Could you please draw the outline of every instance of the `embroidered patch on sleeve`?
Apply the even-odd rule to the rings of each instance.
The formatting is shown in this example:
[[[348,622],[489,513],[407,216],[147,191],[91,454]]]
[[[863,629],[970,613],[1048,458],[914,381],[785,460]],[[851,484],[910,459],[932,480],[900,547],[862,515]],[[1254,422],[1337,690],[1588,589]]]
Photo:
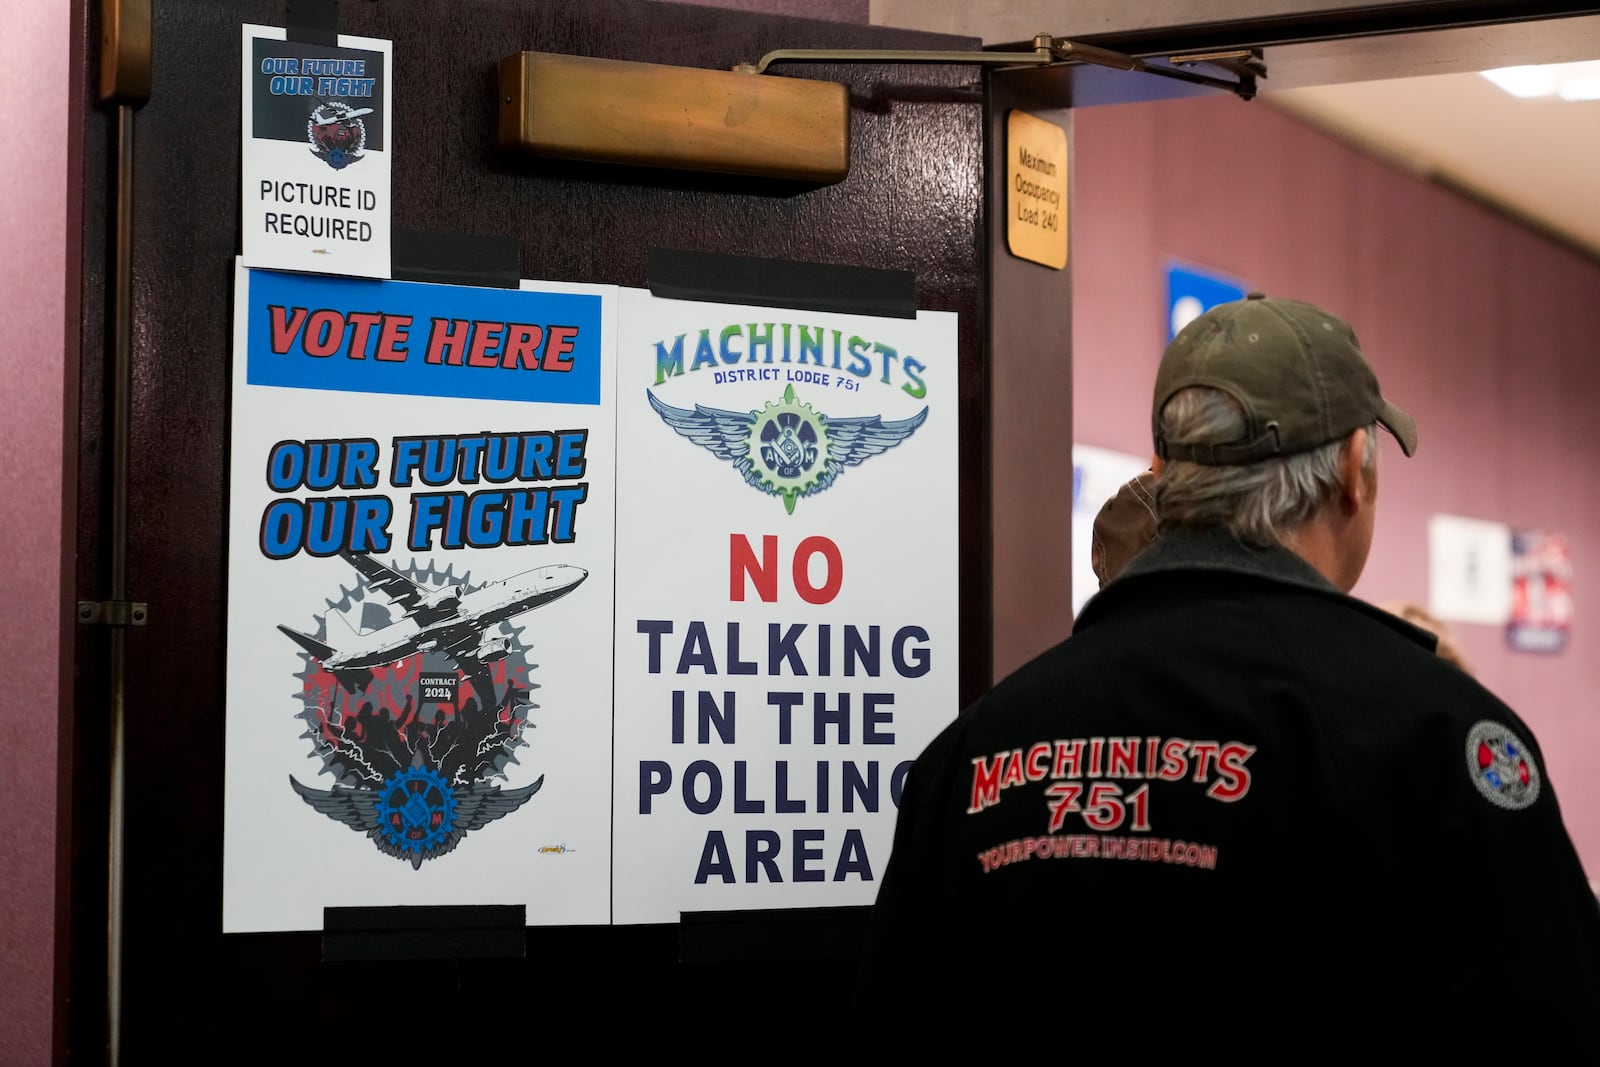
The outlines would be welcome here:
[[[1484,720],[1472,726],[1467,735],[1465,750],[1468,773],[1479,792],[1494,805],[1510,810],[1524,809],[1534,803],[1540,791],[1540,772],[1529,751],[1520,738],[1504,726],[1494,721]]]

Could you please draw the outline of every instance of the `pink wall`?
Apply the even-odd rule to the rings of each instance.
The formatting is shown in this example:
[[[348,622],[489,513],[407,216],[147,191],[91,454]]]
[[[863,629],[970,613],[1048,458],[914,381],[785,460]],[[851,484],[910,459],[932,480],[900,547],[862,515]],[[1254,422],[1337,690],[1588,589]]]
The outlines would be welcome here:
[[[65,307],[69,98],[70,6],[68,0],[34,0],[9,6],[0,38],[0,71],[11,72],[0,95],[0,143],[11,147],[13,165],[0,169],[0,298],[9,319],[2,375],[5,417],[0,418],[0,537],[8,562],[0,626],[6,636],[6,684],[0,687],[0,751],[6,760],[0,783],[0,905],[0,1062],[19,1065],[50,1062],[51,1052],[56,881],[57,697],[59,689],[61,608]]]
[[[1308,299],[1350,319],[1389,397],[1417,417],[1421,447],[1410,461],[1385,437],[1378,527],[1372,556],[1356,594],[1372,601],[1404,598],[1427,604],[1427,520],[1438,512],[1565,532],[1573,552],[1576,619],[1567,650],[1546,656],[1508,651],[1498,626],[1453,625],[1478,678],[1526,719],[1543,748],[1567,824],[1591,878],[1600,880],[1600,625],[1600,587],[1587,582],[1600,563],[1600,499],[1589,457],[1600,450],[1600,359],[1600,266],[1467,200],[1378,162],[1260,103],[1229,98],[1104,107],[1075,113],[1073,229],[1075,440],[1140,455],[1150,452],[1149,409],[1155,367],[1165,340],[1165,266],[1171,257],[1223,271],[1269,294]]]

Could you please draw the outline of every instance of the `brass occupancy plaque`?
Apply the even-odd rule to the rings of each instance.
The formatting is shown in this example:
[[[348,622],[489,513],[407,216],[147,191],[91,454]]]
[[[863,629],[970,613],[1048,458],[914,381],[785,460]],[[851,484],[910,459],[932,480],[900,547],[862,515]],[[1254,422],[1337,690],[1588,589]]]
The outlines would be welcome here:
[[[1066,132],[1062,127],[1022,111],[1013,110],[1008,113],[1007,142],[1007,236],[1009,250],[1018,257],[1061,270],[1068,260],[1067,204],[1068,182],[1068,152]]]

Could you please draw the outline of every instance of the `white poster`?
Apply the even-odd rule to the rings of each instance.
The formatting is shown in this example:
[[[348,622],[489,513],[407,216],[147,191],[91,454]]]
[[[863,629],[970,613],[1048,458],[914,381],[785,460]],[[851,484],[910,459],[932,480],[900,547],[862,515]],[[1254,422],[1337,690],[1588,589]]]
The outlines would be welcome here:
[[[1094,521],[1105,503],[1113,497],[1126,482],[1150,467],[1151,459],[1088,445],[1074,443],[1073,448],[1073,494],[1071,544],[1071,582],[1074,618],[1100,587],[1092,564],[1092,546]]]
[[[1435,513],[1429,520],[1429,610],[1437,619],[1452,622],[1504,625],[1510,616],[1513,572],[1511,530],[1503,523]]]
[[[242,71],[242,255],[245,266],[383,278],[390,277],[392,119],[394,84],[390,41],[340,34],[337,47],[287,41],[285,29],[244,24]]]
[[[524,905],[529,926],[605,923],[609,920],[615,428],[613,343],[615,288],[529,283],[520,291],[247,270],[236,276],[228,567],[224,931],[321,930],[325,907],[454,904]]]
[[[657,299],[642,291],[623,290],[619,307],[614,912],[618,924],[675,922],[686,912],[871,904],[888,858],[901,785],[912,759],[958,711],[958,478],[956,316],[924,310],[914,319],[877,318]]]

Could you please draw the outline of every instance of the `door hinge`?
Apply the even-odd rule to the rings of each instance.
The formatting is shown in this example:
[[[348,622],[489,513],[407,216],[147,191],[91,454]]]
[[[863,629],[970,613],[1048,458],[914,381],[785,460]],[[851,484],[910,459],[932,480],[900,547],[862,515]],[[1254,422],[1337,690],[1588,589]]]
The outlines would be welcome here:
[[[143,602],[119,601],[79,601],[77,607],[77,619],[80,624],[97,624],[116,627],[144,626],[148,618],[148,605]]]

